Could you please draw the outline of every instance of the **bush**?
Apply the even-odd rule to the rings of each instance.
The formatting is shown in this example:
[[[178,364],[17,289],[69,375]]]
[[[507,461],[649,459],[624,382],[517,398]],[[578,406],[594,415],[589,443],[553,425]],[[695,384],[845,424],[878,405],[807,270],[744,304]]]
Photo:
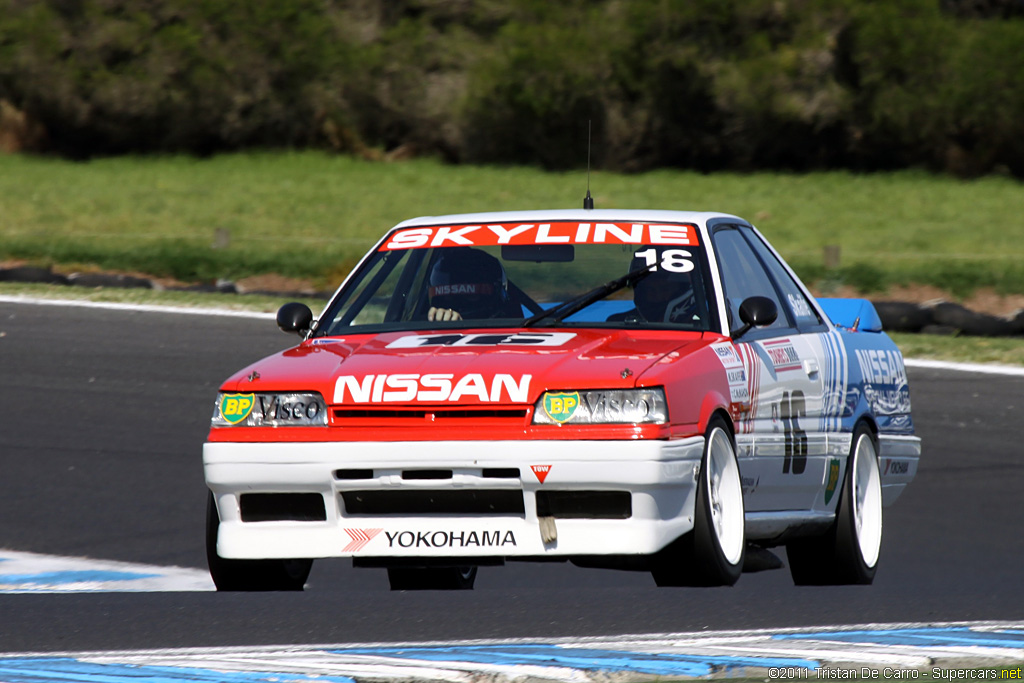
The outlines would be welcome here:
[[[864,170],[919,166],[966,175],[1007,171],[1024,178],[1024,20],[1017,0],[578,0],[555,3],[538,0],[163,0],[0,0],[0,100],[21,131],[8,147],[35,147],[74,157],[130,152],[185,151],[197,154],[247,147],[327,147],[377,158],[393,153],[438,154],[451,161],[534,163],[550,168],[582,167],[586,160],[586,123],[592,121],[594,165],[626,171],[671,166],[713,170],[854,168]]]

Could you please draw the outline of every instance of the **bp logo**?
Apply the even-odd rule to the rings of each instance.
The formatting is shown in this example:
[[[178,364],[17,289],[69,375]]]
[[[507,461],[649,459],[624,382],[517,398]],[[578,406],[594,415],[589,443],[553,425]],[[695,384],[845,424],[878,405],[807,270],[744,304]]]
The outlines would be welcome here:
[[[830,458],[828,465],[828,472],[827,483],[824,498],[825,505],[829,503],[835,492],[839,481],[840,461],[835,458]]]
[[[220,403],[220,411],[223,418],[231,424],[238,424],[247,418],[252,411],[254,404],[254,394],[228,394],[223,397]]]
[[[570,419],[579,405],[580,399],[578,392],[559,392],[555,393],[546,393],[544,399],[544,407],[545,411],[550,418],[559,423],[564,423]]]

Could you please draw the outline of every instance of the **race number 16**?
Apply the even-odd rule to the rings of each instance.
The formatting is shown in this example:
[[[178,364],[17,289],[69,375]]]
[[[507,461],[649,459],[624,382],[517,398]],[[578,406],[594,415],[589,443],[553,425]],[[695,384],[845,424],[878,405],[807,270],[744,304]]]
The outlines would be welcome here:
[[[802,474],[806,470],[808,449],[808,441],[806,433],[799,425],[798,418],[806,418],[806,406],[803,391],[794,391],[791,396],[789,392],[784,392],[779,410],[779,414],[783,424],[785,439],[785,447],[783,469],[784,474],[791,472],[796,475]]]
[[[692,255],[689,251],[681,249],[671,249],[661,252],[661,261],[657,268],[670,272],[685,273],[694,270],[694,264],[692,260]],[[634,258],[644,258],[648,268],[658,263],[658,251],[652,247],[643,251],[634,252]]]

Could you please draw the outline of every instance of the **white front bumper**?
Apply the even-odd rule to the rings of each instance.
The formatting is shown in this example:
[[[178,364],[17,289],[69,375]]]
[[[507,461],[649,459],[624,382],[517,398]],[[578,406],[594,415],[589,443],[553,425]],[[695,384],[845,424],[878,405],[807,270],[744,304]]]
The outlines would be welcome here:
[[[697,470],[703,453],[703,436],[675,441],[496,441],[275,443],[205,443],[203,456],[206,480],[221,514],[217,554],[230,559],[353,557],[521,557],[652,554],[692,529]],[[504,490],[523,495],[523,512],[516,514],[348,514],[341,494],[354,491],[473,490]],[[539,491],[625,491],[631,493],[631,515],[625,519],[554,519],[556,539],[547,543],[542,537],[535,494]],[[272,521],[242,522],[238,496],[248,493],[314,493],[322,495],[327,512],[325,521]],[[403,479],[403,470],[452,470],[451,479]],[[482,475],[484,468],[518,468],[519,478],[489,478]],[[337,470],[372,470],[372,476],[354,481],[335,477]],[[543,484],[533,470],[534,466],[550,466]],[[544,521],[550,538],[550,518]]]

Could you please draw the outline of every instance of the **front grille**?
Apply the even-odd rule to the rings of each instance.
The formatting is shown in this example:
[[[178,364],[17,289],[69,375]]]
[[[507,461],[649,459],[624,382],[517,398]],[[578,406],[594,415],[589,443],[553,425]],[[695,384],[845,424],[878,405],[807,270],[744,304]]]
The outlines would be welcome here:
[[[484,478],[500,478],[519,479],[520,477],[520,470],[517,468],[484,468],[481,473]]]
[[[453,475],[453,471],[449,469],[429,469],[427,470],[403,470],[401,474],[403,480],[443,480],[452,479]]]
[[[427,469],[425,470],[402,470],[401,477],[406,480],[452,479],[455,471],[444,469]],[[368,480],[373,479],[377,476],[373,469],[339,469],[334,471],[334,478],[339,481],[356,480]],[[480,473],[481,478],[498,479],[520,479],[520,470],[516,468],[481,468]]]
[[[536,495],[537,513],[538,517],[553,517],[563,519],[627,519],[632,516],[631,495],[628,491],[538,491]]]
[[[349,491],[341,493],[346,513],[350,515],[407,515],[411,514],[520,515],[525,513],[523,494],[520,489],[496,490],[458,490],[448,491],[412,490],[379,490]]]
[[[240,495],[239,504],[242,522],[285,521],[326,521],[326,512],[323,496],[318,493],[248,493]]]
[[[339,480],[350,480],[373,479],[374,477],[373,469],[339,469],[334,472],[335,478]]]
[[[359,408],[335,408],[332,413],[336,421],[414,421],[475,420],[491,421],[496,420],[523,420],[527,415],[527,408]]]

